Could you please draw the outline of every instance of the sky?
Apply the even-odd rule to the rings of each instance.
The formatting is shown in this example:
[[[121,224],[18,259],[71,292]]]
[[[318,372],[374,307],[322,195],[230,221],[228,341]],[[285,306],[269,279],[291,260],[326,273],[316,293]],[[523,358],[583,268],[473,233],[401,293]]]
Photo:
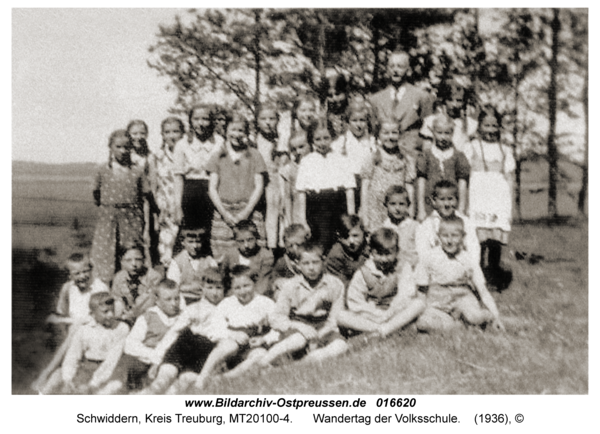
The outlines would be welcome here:
[[[167,9],[12,9],[12,86],[13,136],[12,159],[54,163],[77,162],[104,162],[108,156],[108,137],[113,130],[124,128],[131,119],[144,119],[150,127],[150,144],[160,142],[159,126],[175,98],[175,93],[167,91],[168,80],[147,66],[148,48],[155,42],[159,24],[171,24],[176,14],[185,13],[185,10]]]
[[[157,71],[148,67],[149,47],[155,43],[159,24],[173,24],[175,15],[185,15],[186,9],[106,9],[12,9],[12,160],[20,160],[53,163],[82,162],[104,162],[108,157],[108,137],[113,130],[124,128],[131,119],[143,119],[149,126],[149,143],[152,148],[160,145],[160,122],[165,118],[176,97],[175,91],[167,91],[168,78],[158,76]],[[480,16],[482,29],[493,24],[493,10],[481,9]]]

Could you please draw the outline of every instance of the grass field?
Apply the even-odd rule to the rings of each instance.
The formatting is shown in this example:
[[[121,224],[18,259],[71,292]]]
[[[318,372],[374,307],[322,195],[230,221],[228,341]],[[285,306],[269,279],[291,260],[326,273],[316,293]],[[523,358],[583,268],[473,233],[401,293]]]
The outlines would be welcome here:
[[[588,245],[587,220],[571,218],[560,224],[548,224],[542,220],[546,207],[546,193],[537,187],[543,180],[536,165],[524,174],[523,215],[528,222],[514,226],[510,244],[503,259],[515,275],[509,290],[494,295],[507,327],[507,333],[484,332],[477,329],[466,329],[449,336],[419,334],[412,330],[384,341],[366,341],[354,339],[349,353],[324,365],[298,363],[286,364],[234,380],[217,379],[208,386],[207,393],[224,394],[583,394],[588,392]],[[30,173],[13,178],[13,270],[12,307],[13,314],[12,385],[14,394],[33,393],[27,387],[52,356],[52,348],[43,323],[66,276],[59,266],[71,251],[89,249],[95,220],[95,210],[91,201],[91,176],[65,177],[59,173]],[[561,186],[558,211],[564,216],[575,215],[573,192],[577,189],[574,183]],[[517,251],[544,257],[534,264],[514,256]]]

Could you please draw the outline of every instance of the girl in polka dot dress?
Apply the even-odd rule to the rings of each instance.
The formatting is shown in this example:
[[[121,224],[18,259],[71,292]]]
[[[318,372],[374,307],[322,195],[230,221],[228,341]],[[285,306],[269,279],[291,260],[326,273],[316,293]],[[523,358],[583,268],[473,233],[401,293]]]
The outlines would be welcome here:
[[[116,252],[124,245],[142,242],[144,222],[143,213],[143,199],[149,192],[143,167],[132,164],[130,138],[127,130],[117,130],[111,134],[109,141],[110,156],[108,165],[101,168],[96,177],[93,192],[95,203],[100,209],[91,252],[91,257],[97,276],[109,285],[117,269]]]

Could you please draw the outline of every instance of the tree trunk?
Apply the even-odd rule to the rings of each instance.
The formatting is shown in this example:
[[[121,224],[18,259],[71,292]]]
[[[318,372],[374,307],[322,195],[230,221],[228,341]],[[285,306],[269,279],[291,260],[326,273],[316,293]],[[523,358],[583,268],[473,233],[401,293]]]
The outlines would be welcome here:
[[[515,63],[515,74],[513,77],[514,103],[515,105],[514,109],[513,132],[513,150],[516,164],[515,171],[515,201],[517,216],[517,220],[522,221],[521,202],[521,158],[518,154],[518,116],[519,112],[518,107],[520,76],[519,78],[520,70],[520,66],[517,52],[517,60]]]
[[[317,66],[321,77],[324,77],[325,71],[324,61],[325,51],[325,18],[322,13],[317,13],[318,18],[319,22],[318,45],[318,59]]]
[[[556,142],[557,95],[558,52],[559,48],[559,40],[558,40],[560,29],[559,9],[553,8],[553,19],[551,24],[552,36],[552,56],[550,64],[551,73],[550,74],[550,83],[548,91],[549,103],[549,128],[548,141],[549,181],[548,212],[548,216],[552,219],[558,217],[557,206],[558,161],[558,152]]]
[[[380,38],[380,33],[379,26],[373,28],[374,59],[373,77],[371,85],[371,92],[379,91],[380,73],[381,65],[379,57],[380,55],[380,46],[379,42]]]
[[[585,81],[584,80],[583,99],[585,127],[584,150],[584,163],[582,169],[582,182],[578,200],[578,209],[581,214],[585,214],[585,205],[588,193],[588,182],[589,148],[589,116],[588,107],[589,103],[588,98],[588,90],[589,70],[586,66]]]
[[[258,127],[258,110],[260,102],[260,71],[261,67],[260,58],[260,31],[261,33],[260,24],[260,11],[254,11],[255,19],[255,30],[253,47],[255,64],[255,84],[254,107],[254,118],[255,126]]]

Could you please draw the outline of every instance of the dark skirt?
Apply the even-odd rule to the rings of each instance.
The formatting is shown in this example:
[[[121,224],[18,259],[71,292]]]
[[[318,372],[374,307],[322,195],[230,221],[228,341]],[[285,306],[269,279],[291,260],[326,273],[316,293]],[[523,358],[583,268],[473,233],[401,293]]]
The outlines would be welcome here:
[[[346,193],[342,188],[338,190],[326,190],[318,192],[307,192],[306,197],[306,214],[307,222],[311,230],[313,240],[317,243],[323,246],[326,255],[336,240],[336,232],[340,224],[340,219],[341,215],[347,212]]]
[[[191,180],[185,179],[183,187],[182,204],[183,217],[182,228],[191,229],[206,228],[207,232],[210,233],[214,207],[209,195],[209,180]]]
[[[216,345],[206,337],[194,334],[189,328],[185,328],[180,334],[177,340],[169,349],[165,355],[163,363],[172,364],[178,368],[180,373],[182,372],[191,371],[196,373],[200,373],[208,357]]]

